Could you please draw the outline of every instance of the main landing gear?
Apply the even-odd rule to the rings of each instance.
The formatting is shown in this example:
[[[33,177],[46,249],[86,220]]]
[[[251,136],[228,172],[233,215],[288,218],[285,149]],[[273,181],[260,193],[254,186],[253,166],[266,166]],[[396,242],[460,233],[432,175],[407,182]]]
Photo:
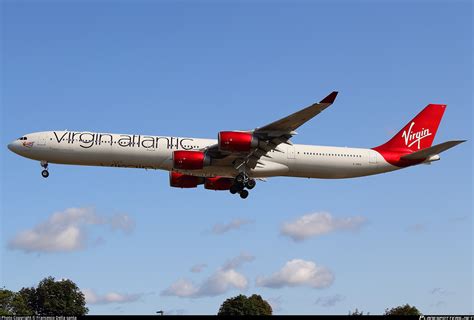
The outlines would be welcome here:
[[[235,177],[234,182],[230,189],[230,193],[234,194],[238,193],[242,199],[246,199],[247,198],[249,194],[248,190],[244,189],[246,188],[250,190],[254,188],[256,184],[256,180],[249,178],[245,173],[241,173]]]
[[[41,161],[41,165],[44,169],[41,173],[42,177],[47,178],[49,175],[48,167],[48,163],[45,161]]]

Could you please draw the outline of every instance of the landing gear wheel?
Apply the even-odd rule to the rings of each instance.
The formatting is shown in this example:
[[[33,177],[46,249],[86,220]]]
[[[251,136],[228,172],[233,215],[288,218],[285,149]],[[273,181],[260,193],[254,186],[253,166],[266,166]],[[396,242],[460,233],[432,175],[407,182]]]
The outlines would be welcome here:
[[[246,199],[248,197],[249,193],[247,190],[243,190],[240,192],[240,196],[242,199]]]
[[[230,191],[232,194],[239,193],[244,189],[244,185],[236,182],[230,187]]]
[[[41,173],[44,178],[46,178],[50,175],[49,174],[48,170],[43,170]]]
[[[251,190],[252,189],[256,186],[256,181],[253,179],[249,179],[246,185],[247,189]]]
[[[245,176],[242,174],[240,174],[236,176],[235,181],[240,184],[243,184],[245,180]]]
[[[230,190],[229,190],[231,194],[236,194],[239,190],[239,189],[238,185],[234,184],[230,187]]]

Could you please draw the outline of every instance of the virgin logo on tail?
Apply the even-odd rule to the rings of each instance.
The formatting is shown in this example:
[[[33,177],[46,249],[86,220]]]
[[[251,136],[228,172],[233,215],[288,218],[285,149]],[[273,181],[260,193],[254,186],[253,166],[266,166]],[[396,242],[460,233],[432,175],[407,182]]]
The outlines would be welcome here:
[[[417,132],[412,132],[412,129],[415,124],[413,121],[407,131],[404,130],[402,134],[402,138],[404,138],[406,146],[410,147],[416,143],[418,143],[418,149],[420,149],[420,143],[422,139],[432,135],[432,134],[429,129],[427,129],[421,128],[423,129]]]

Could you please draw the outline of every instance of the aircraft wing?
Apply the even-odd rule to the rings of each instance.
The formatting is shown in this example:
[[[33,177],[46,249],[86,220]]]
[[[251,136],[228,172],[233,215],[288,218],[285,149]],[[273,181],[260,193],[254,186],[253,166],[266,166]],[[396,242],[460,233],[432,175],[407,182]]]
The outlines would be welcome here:
[[[339,92],[334,91],[318,103],[315,103],[310,106],[281,119],[259,128],[255,129],[253,133],[260,134],[268,134],[272,136],[276,134],[283,133],[290,133],[320,113],[334,102],[338,93]]]
[[[258,160],[262,157],[272,158],[268,154],[271,150],[280,151],[276,148],[282,143],[291,145],[292,144],[289,140],[292,136],[296,134],[295,130],[308,121],[320,113],[334,102],[338,92],[334,91],[318,103],[313,104],[288,116],[264,126],[257,128],[252,131],[247,131],[257,137],[259,142],[257,148],[253,149],[249,152],[244,154],[240,153],[220,151],[217,144],[210,146],[203,150],[214,159],[218,160],[217,163],[224,165],[230,162],[237,169],[245,164],[248,168],[254,168],[259,165],[264,165]]]
[[[449,141],[427,148],[412,153],[401,157],[401,159],[412,160],[422,160],[426,159],[431,156],[436,155],[449,149],[457,145],[466,141],[467,140],[457,140],[455,141]]]

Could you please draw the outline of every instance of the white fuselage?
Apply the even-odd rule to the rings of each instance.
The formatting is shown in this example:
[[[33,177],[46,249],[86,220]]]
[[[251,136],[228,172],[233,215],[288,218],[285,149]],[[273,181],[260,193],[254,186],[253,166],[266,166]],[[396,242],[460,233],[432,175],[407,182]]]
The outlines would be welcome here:
[[[17,140],[8,145],[12,151],[20,155],[32,159],[52,163],[77,165],[98,166],[173,170],[172,153],[177,150],[199,150],[217,143],[217,139],[205,139],[157,136],[60,131],[50,131],[29,134],[25,136],[27,140]],[[377,152],[371,149],[301,145],[280,144],[275,151],[268,152],[268,157],[259,158],[260,164],[249,172],[250,177],[260,178],[278,176],[284,176],[333,179],[357,177],[382,173],[395,170],[400,168],[390,164]],[[234,177],[239,173],[235,168],[222,160],[214,160],[211,165],[200,170],[178,171],[186,174],[207,177],[217,176]]]

